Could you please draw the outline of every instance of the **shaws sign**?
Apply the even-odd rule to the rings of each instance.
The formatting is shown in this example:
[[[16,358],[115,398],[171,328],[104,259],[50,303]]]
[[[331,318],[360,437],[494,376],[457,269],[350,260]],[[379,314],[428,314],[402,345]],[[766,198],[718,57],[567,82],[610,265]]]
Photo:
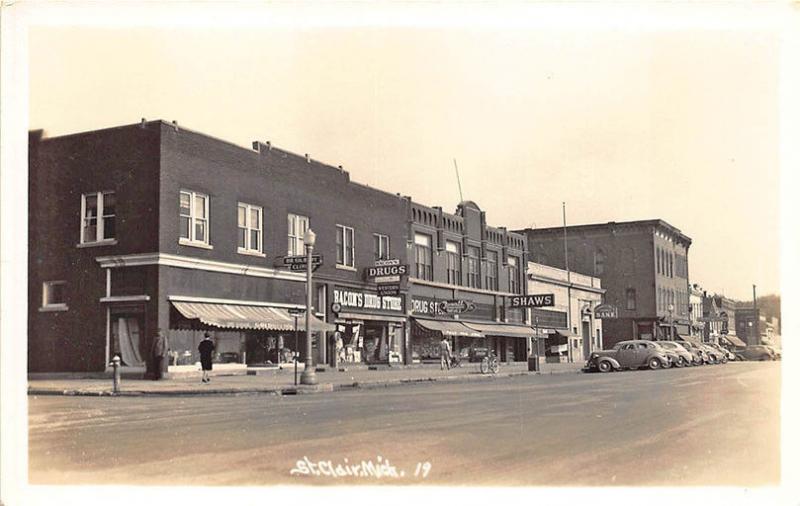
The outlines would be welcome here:
[[[554,294],[538,294],[534,295],[513,296],[509,299],[511,308],[528,307],[541,307],[554,306]]]

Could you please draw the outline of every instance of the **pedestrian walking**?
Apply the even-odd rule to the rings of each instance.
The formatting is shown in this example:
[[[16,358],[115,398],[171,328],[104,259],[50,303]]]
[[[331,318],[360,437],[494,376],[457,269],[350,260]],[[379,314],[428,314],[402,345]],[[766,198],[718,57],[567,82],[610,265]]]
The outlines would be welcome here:
[[[212,361],[213,353],[215,350],[215,346],[211,338],[210,334],[206,332],[203,339],[199,345],[198,348],[200,355],[202,371],[202,383],[210,383],[210,378],[209,373],[212,369]]]
[[[337,331],[335,334],[335,366],[338,368],[340,364],[344,362],[344,345],[342,337],[341,332]]]
[[[447,338],[443,337],[440,343],[440,351],[441,369],[444,370],[445,368],[449,370],[450,368],[450,363],[451,349],[450,344]]]
[[[153,379],[156,380],[162,379],[165,371],[166,371],[168,366],[167,361],[169,354],[169,349],[166,336],[163,330],[159,328],[152,344],[151,355],[153,366]]]

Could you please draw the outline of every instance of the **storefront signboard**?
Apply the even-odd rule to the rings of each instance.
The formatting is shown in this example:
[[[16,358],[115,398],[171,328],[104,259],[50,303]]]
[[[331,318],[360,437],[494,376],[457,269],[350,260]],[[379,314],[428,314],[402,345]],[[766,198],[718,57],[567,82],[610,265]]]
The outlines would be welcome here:
[[[364,270],[365,279],[381,278],[380,277],[390,276],[397,277],[407,275],[409,271],[408,265],[403,265],[398,263],[390,265],[383,265],[384,260],[379,266],[379,261],[377,261],[375,266],[367,267]]]
[[[612,319],[618,317],[618,312],[616,307],[609,304],[601,304],[596,307],[594,311],[596,318],[603,319]]]
[[[554,294],[535,294],[533,295],[528,295],[512,296],[509,300],[511,308],[524,307],[543,307],[554,306]]]
[[[388,311],[400,313],[404,312],[402,298],[394,296],[381,296],[377,294],[351,289],[335,288],[333,291],[333,304],[339,304],[339,307],[370,311]]]
[[[414,297],[412,300],[412,313],[424,315],[449,315],[466,313],[470,313],[476,310],[476,304],[472,301],[460,299],[456,300],[441,300],[426,298]]]
[[[383,297],[390,296],[395,296],[400,294],[400,286],[397,282],[393,284],[391,283],[389,284],[377,284],[377,291],[378,295]]]

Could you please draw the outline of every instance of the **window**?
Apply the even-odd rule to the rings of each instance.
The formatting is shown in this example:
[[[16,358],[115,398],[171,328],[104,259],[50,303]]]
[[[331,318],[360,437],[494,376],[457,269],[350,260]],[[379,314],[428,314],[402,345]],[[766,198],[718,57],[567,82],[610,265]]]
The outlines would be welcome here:
[[[337,266],[354,267],[354,230],[353,228],[341,225],[337,225],[336,246],[337,244]]]
[[[304,243],[304,235],[309,226],[309,217],[292,214],[288,214],[288,243],[287,254],[290,256],[300,256],[305,254]]]
[[[657,248],[657,255],[656,253],[657,261],[657,273],[660,274],[662,273],[662,252],[660,248]]]
[[[238,226],[238,251],[241,253],[262,253],[262,207],[239,203],[237,212]]]
[[[110,191],[85,194],[82,195],[81,204],[81,212],[82,216],[81,225],[81,233],[80,244],[96,243],[103,241],[111,241],[116,238],[115,223],[115,193]]]
[[[636,310],[636,290],[632,288],[628,288],[626,291],[626,310]]]
[[[447,269],[447,282],[450,284],[459,285],[462,283],[461,276],[461,246],[459,243],[452,241],[446,241]]]
[[[375,260],[386,260],[390,258],[390,247],[389,236],[384,235],[380,234],[373,234],[374,250]]]
[[[190,191],[180,191],[180,242],[191,244],[209,244],[208,218],[209,210],[209,199],[207,195],[202,194]]]
[[[480,252],[479,248],[472,246],[468,246],[467,251],[467,265],[468,269],[467,274],[467,286],[475,288],[480,288]]]
[[[49,281],[43,283],[42,302],[42,309],[59,310],[66,310],[67,308],[64,290],[66,286],[66,281],[61,280],[57,281]]]
[[[594,271],[596,276],[602,276],[604,273],[605,262],[606,260],[605,255],[602,249],[598,249],[595,253],[594,264]]]
[[[517,258],[509,255],[508,259],[509,281],[509,291],[512,293],[521,293],[520,289],[521,287],[519,281],[519,271]]]
[[[673,277],[673,263],[674,259],[673,254],[670,253],[668,259],[668,263],[669,277]]]
[[[433,280],[431,242],[431,236],[417,233],[414,238],[415,266],[416,277],[425,280]]]
[[[489,290],[498,290],[498,253],[494,251],[487,251],[486,274],[485,272],[486,284],[485,288]]]

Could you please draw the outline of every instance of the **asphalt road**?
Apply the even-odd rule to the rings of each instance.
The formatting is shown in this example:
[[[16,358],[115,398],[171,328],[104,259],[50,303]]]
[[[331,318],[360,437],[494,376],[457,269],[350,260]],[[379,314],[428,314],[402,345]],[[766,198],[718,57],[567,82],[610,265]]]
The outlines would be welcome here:
[[[399,484],[601,486],[610,485],[714,485],[755,486],[780,482],[780,363],[743,363],[670,370],[509,378],[458,384],[430,384],[285,397],[264,395],[162,398],[29,397],[29,476],[32,484],[264,485],[269,484]],[[372,474],[396,472],[397,477],[351,476],[369,470]],[[331,461],[332,467],[311,468],[306,462]],[[336,472],[336,465],[345,476],[316,475],[313,471]]]

